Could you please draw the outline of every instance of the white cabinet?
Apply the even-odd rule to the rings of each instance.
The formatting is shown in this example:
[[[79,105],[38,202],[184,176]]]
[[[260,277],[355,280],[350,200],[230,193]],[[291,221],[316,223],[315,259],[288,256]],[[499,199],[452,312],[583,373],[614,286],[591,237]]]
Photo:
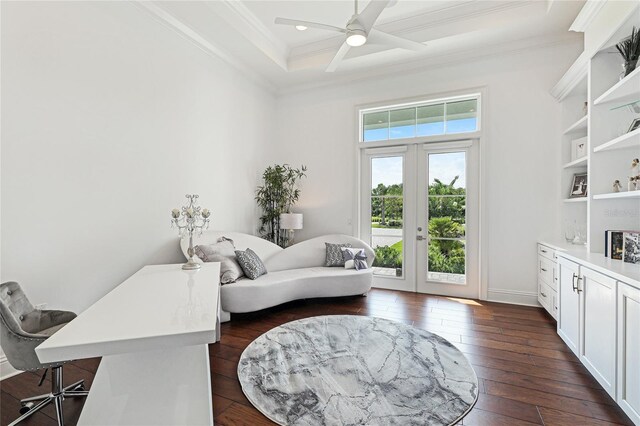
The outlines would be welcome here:
[[[640,424],[640,290],[623,283],[619,283],[617,303],[617,350],[618,354],[617,391],[617,402],[625,412],[636,424]]]
[[[611,396],[615,398],[616,331],[616,280],[585,267],[581,267],[579,275],[576,280],[576,291],[580,296],[581,317],[580,332],[580,360],[596,379]]]
[[[577,280],[579,277],[579,264],[559,256],[558,262],[559,274],[559,285],[558,294],[560,307],[558,318],[558,333],[565,342],[574,353],[579,357],[580,319],[580,296],[577,290]]]
[[[538,262],[537,266],[538,272],[538,301],[557,321],[557,280],[558,282],[555,249],[542,244],[538,244]]]

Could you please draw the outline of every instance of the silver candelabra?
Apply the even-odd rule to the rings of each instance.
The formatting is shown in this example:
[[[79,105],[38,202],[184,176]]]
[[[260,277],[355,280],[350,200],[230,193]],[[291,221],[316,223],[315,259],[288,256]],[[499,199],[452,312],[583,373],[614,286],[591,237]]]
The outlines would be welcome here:
[[[187,253],[189,257],[188,262],[182,265],[182,269],[189,270],[199,269],[202,266],[193,260],[194,251],[193,246],[193,235],[197,232],[200,236],[203,230],[207,229],[209,224],[209,219],[211,212],[205,208],[204,209],[197,205],[197,200],[199,196],[195,194],[191,195],[187,193],[188,204],[180,209],[174,208],[171,213],[172,218],[171,223],[172,227],[177,227],[179,232],[179,236],[183,238],[188,235],[189,237],[189,245]]]

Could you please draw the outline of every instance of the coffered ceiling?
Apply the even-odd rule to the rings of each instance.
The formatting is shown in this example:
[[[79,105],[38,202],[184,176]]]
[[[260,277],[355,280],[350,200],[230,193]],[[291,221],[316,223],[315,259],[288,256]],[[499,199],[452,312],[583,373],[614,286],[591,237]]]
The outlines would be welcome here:
[[[418,52],[370,44],[351,49],[335,73],[325,73],[325,69],[345,39],[343,34],[310,28],[304,31],[273,23],[276,17],[306,20],[344,27],[354,12],[354,1],[271,1],[267,0],[255,1],[218,0],[214,1],[180,1],[138,2],[137,6],[211,54],[222,58],[246,74],[277,91],[308,85],[319,85],[410,69],[427,67],[489,55],[578,40],[582,35],[567,31],[583,5],[583,1],[523,0],[516,1],[466,0],[432,1],[394,0],[382,13],[375,26],[380,30],[427,45],[424,51]],[[360,12],[370,0],[359,0]]]

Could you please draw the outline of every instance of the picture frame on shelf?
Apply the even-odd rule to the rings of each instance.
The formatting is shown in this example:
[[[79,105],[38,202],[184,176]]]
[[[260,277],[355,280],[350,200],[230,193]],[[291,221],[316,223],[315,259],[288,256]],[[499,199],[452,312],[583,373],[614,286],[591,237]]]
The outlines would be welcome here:
[[[639,128],[640,128],[640,118],[637,118],[633,120],[627,132],[628,133],[629,133]]]
[[[623,261],[629,263],[640,264],[640,233],[636,232],[626,232],[622,235],[624,236],[623,247]]]
[[[588,178],[587,173],[577,173],[579,174],[574,174],[569,196],[569,198],[580,198],[587,197],[588,187]]]
[[[571,141],[571,161],[574,161],[587,155],[587,136],[582,138],[576,139]]]

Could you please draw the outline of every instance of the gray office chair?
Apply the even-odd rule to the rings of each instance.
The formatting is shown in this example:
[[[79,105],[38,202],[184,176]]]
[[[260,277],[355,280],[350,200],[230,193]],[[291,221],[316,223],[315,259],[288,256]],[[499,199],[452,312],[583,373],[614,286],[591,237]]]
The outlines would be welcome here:
[[[17,370],[28,371],[51,368],[52,372],[51,376],[52,388],[50,393],[45,394],[21,400],[22,407],[20,411],[22,415],[8,426],[13,426],[52,403],[55,405],[59,426],[64,426],[62,403],[65,397],[83,397],[89,394],[84,388],[84,381],[82,380],[65,387],[63,385],[62,362],[50,363],[41,363],[35,352],[35,348],[57,331],[76,317],[73,312],[35,309],[17,282],[8,282],[0,284],[0,344],[10,364]]]

